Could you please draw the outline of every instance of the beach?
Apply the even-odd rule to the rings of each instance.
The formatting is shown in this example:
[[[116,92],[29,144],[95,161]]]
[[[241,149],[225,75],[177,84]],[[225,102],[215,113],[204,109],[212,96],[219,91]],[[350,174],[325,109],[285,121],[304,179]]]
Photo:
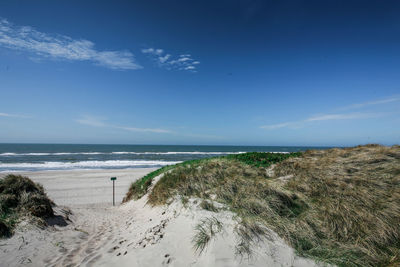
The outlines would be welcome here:
[[[28,177],[44,186],[49,197],[58,205],[72,206],[79,205],[88,205],[97,204],[112,205],[112,184],[111,177],[116,177],[115,186],[115,203],[120,204],[129,187],[132,182],[142,177],[157,168],[136,168],[134,169],[107,169],[85,170],[64,170],[50,171],[24,172],[17,173]]]
[[[0,266],[71,266],[217,266],[300,266],[318,266],[313,261],[296,256],[295,251],[276,235],[270,240],[265,240],[264,245],[256,248],[257,257],[250,259],[239,258],[235,253],[236,236],[231,234],[237,225],[233,213],[228,211],[216,213],[199,208],[199,200],[192,199],[184,207],[179,199],[174,201],[169,205],[153,207],[147,204],[147,195],[140,199],[120,204],[129,187],[130,183],[150,172],[155,168],[139,168],[119,170],[83,170],[24,172],[20,173],[43,185],[48,195],[58,206],[54,208],[56,216],[47,222],[47,227],[42,227],[28,220],[21,221],[11,238],[0,240]],[[196,225],[211,217],[215,217],[224,224],[224,231],[209,246],[204,252],[200,253],[193,248],[192,238]],[[109,178],[116,177],[116,206],[112,207],[112,183]]]
[[[0,266],[143,266],[199,266],[257,266],[291,266],[295,267],[318,266],[365,266],[377,266],[379,262],[393,262],[396,267],[399,260],[385,248],[393,245],[398,235],[398,200],[400,195],[398,186],[400,153],[399,146],[386,147],[378,145],[366,145],[343,149],[311,150],[301,153],[256,153],[234,154],[224,157],[194,160],[163,168],[52,170],[33,172],[15,172],[3,179],[0,185],[3,216],[11,231],[0,239]],[[373,240],[379,244],[375,249],[383,248],[381,254],[372,257],[369,253],[355,254],[361,250],[368,251],[364,243],[358,243],[334,237],[338,229],[348,229],[352,235],[365,240]],[[116,177],[116,206],[112,204],[112,177]],[[362,227],[353,227],[356,220],[363,222]],[[7,212],[7,205],[14,208],[15,213]],[[376,235],[376,229],[383,229],[387,232]],[[375,204],[382,200],[385,204],[378,208]],[[15,174],[19,174],[32,178],[28,179]],[[34,185],[31,180],[43,186]],[[13,215],[16,223],[12,224]]]
[[[250,0],[216,1],[65,1],[0,0],[0,267],[30,266],[37,267],[310,267],[400,267],[400,52],[400,1],[272,1]]]

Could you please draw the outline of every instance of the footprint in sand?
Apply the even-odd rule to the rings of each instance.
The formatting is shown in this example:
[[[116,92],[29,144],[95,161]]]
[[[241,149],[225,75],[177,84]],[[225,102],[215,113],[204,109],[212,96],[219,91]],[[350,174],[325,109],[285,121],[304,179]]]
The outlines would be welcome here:
[[[171,254],[165,254],[164,259],[162,262],[162,265],[165,266],[169,265],[173,260],[174,258],[169,255]]]

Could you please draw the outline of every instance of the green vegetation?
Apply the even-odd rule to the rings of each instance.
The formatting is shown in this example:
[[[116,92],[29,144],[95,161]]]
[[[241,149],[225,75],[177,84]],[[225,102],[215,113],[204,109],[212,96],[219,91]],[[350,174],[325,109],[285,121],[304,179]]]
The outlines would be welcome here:
[[[288,158],[295,157],[300,157],[302,154],[302,152],[282,153],[278,153],[252,152],[248,152],[250,153],[234,154],[226,156],[227,159],[235,159],[237,160],[253,166],[260,167],[268,167],[273,164],[280,162]]]
[[[192,160],[179,163],[175,165],[168,165],[149,173],[145,176],[132,183],[126,195],[123,200],[123,202],[126,202],[133,199],[135,200],[139,199],[145,195],[150,187],[154,178],[179,166],[196,165],[200,164],[202,162],[210,160],[210,158],[205,159],[193,160]]]
[[[52,207],[54,204],[47,196],[43,188],[40,184],[35,183],[28,178],[18,175],[8,175],[0,179],[0,237],[9,236],[12,234],[13,229],[22,217],[31,215],[40,218],[46,218],[54,215]]]
[[[269,228],[280,236],[301,255],[340,266],[399,266],[400,260],[400,146],[386,147],[375,145],[368,145],[353,148],[310,151],[295,155],[286,154],[273,156],[260,153],[250,153],[211,159],[193,164],[181,164],[169,169],[155,185],[147,198],[151,205],[164,205],[177,194],[183,199],[195,197],[222,203],[238,216],[239,223],[236,232],[240,238],[236,248],[237,253],[250,255],[252,245],[267,237]],[[201,227],[197,227],[194,242],[195,247],[202,252],[211,236],[206,230],[209,228],[206,223]],[[277,163],[273,170],[273,175],[267,176],[265,167],[272,163]]]
[[[126,195],[122,201],[125,202],[133,199],[135,200],[139,199],[145,195],[150,187],[154,178],[164,173],[174,169],[181,166],[190,166],[198,165],[202,163],[214,159],[212,158],[205,158],[207,159],[192,160],[183,162],[175,165],[171,165],[165,166],[152,172],[132,183]],[[230,160],[237,160],[244,163],[259,167],[267,167],[273,164],[281,161],[287,158],[300,156],[302,152],[286,153],[276,153],[254,152],[249,152],[251,153],[235,154],[229,155],[221,158],[226,158]]]
[[[151,172],[142,178],[132,183],[126,195],[123,200],[123,203],[132,199],[136,200],[140,198],[146,194],[148,190],[148,189],[151,185],[153,179],[159,175],[173,168],[175,166],[173,165],[169,165],[156,170],[152,172]]]

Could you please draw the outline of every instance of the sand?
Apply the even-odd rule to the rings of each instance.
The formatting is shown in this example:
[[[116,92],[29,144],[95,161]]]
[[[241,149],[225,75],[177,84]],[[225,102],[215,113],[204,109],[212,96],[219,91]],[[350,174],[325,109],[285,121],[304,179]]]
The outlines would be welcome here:
[[[254,249],[253,257],[249,259],[235,255],[236,237],[233,230],[237,224],[231,212],[225,211],[216,213],[204,210],[199,207],[200,200],[192,199],[184,208],[179,200],[173,201],[169,206],[153,207],[146,205],[147,197],[119,205],[131,182],[141,177],[154,169],[131,169],[129,170],[100,170],[54,171],[24,173],[35,181],[43,184],[49,195],[59,206],[56,208],[57,218],[49,222],[50,226],[43,228],[35,227],[27,221],[22,222],[12,238],[0,240],[0,266],[122,266],[218,266],[317,266],[316,262],[296,256],[295,252],[281,239],[273,233],[270,239],[260,242]],[[194,250],[192,241],[195,226],[204,219],[213,217],[222,222],[223,230],[211,241],[205,251],[200,254]],[[118,206],[112,207],[112,183],[109,179],[112,175],[117,177],[116,198]]]
[[[115,184],[115,200],[117,204],[121,203],[131,183],[147,174],[156,168],[134,168],[136,169],[102,170],[79,170],[57,171],[23,172],[20,173],[29,177],[34,181],[43,184],[50,198],[59,205],[63,205],[72,206],[77,205],[100,204],[108,205],[112,204],[112,184],[111,177],[117,177]]]

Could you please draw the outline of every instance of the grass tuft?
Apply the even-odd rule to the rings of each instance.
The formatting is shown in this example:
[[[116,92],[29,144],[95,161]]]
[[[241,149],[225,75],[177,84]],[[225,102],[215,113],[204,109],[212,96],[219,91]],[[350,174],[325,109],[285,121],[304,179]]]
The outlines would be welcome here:
[[[202,200],[201,204],[200,202],[200,207],[204,209],[205,210],[211,211],[214,212],[218,212],[218,208],[216,207],[215,206],[212,201],[208,200]]]
[[[16,225],[21,217],[28,215],[34,216],[40,218],[46,218],[54,215],[52,207],[54,204],[47,196],[43,188],[40,184],[35,183],[27,177],[19,175],[14,175],[10,174],[0,179],[0,237],[11,236],[13,229]]]
[[[217,233],[221,232],[222,228],[222,224],[219,220],[214,217],[202,219],[200,223],[196,225],[195,229],[196,233],[193,238],[192,241],[195,251],[199,253],[200,254],[203,252],[207,245]]]
[[[265,238],[269,238],[269,232],[266,227],[254,221],[250,220],[244,220],[236,226],[235,231],[239,238],[239,241],[235,248],[235,253],[240,256],[243,257],[251,258],[253,253],[252,247],[257,244]]]

